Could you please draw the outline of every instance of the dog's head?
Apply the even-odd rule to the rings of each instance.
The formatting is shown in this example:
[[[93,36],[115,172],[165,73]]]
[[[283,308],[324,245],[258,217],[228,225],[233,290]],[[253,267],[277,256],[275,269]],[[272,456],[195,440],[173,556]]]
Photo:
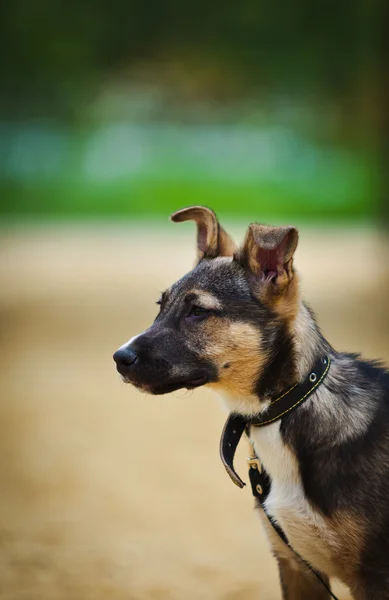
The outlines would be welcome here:
[[[257,224],[250,224],[241,248],[237,248],[231,238],[220,226],[214,213],[206,207],[194,206],[175,212],[171,217],[174,222],[193,220],[197,223],[197,241],[198,261],[195,268],[165,291],[159,301],[160,311],[151,327],[122,346],[114,355],[118,370],[125,381],[153,394],[163,394],[181,388],[191,389],[207,384],[219,387],[241,397],[258,392],[259,382],[266,380],[266,385],[271,387],[275,361],[284,359],[283,364],[287,365],[289,356],[293,351],[292,328],[298,305],[298,286],[292,258],[298,242],[298,231],[291,227],[273,227]]]

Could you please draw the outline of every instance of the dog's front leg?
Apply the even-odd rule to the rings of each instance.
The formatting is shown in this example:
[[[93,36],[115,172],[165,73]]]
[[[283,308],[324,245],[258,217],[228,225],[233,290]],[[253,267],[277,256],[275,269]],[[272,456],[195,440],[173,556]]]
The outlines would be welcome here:
[[[306,568],[299,565],[295,559],[287,559],[278,557],[276,553],[277,562],[278,560],[281,587],[283,596],[283,600],[329,600],[330,596],[328,592],[312,572]],[[329,583],[328,577],[322,576],[328,587]]]
[[[270,542],[274,556],[277,560],[279,568],[280,582],[283,596],[283,600],[330,600],[330,596],[328,592],[313,572],[308,569],[294,554],[290,549],[279,537],[270,524],[263,511],[260,509],[260,516]],[[329,588],[329,579],[324,575],[320,576]]]

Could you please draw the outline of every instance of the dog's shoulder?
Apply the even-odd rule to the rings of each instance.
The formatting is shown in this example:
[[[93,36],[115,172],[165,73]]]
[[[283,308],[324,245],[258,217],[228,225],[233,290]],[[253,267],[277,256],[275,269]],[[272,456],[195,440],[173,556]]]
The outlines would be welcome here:
[[[335,357],[329,374],[316,396],[300,410],[283,421],[281,429],[285,441],[297,456],[305,493],[310,500],[323,514],[330,515],[335,511],[350,506],[367,515],[374,510],[374,498],[383,494],[389,497],[389,371],[379,362],[362,360],[358,355],[340,354]]]

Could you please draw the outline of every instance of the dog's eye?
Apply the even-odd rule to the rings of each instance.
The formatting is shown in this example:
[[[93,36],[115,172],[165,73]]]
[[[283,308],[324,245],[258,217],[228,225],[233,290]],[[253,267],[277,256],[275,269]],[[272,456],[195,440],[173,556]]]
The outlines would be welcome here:
[[[210,315],[210,311],[206,309],[199,306],[192,306],[186,318],[192,321],[197,321],[202,320],[206,318]]]
[[[191,310],[191,314],[194,316],[201,316],[208,313],[209,311],[206,309],[198,306],[194,306]]]

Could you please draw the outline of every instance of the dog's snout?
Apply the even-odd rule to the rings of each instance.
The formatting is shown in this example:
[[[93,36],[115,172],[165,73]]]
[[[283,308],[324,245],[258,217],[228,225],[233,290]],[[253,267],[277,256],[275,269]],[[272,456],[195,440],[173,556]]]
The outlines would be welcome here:
[[[138,358],[136,352],[128,347],[124,347],[126,348],[121,348],[114,353],[113,358],[116,363],[118,372],[122,374],[127,373],[129,368],[134,365]]]

